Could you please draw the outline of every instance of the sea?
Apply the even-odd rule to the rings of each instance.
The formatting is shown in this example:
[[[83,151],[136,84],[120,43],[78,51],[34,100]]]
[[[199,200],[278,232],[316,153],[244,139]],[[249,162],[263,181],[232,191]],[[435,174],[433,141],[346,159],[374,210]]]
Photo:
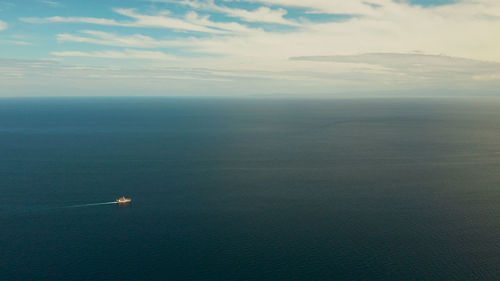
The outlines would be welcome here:
[[[372,98],[352,99],[262,98],[157,98],[153,97],[116,98],[0,98],[0,280],[51,280],[337,280],[500,280],[500,98]],[[112,204],[121,195],[133,199],[129,205]]]

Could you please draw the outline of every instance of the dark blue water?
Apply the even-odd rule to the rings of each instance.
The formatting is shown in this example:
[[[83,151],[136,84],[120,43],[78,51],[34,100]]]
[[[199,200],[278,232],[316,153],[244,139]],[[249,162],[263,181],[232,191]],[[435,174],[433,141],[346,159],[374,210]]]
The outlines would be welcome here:
[[[500,101],[493,99],[481,101],[461,99],[289,100],[137,98],[91,99],[0,99],[0,280],[495,280],[500,277]],[[67,207],[75,205],[109,202],[124,194],[134,200],[129,206],[105,205]]]

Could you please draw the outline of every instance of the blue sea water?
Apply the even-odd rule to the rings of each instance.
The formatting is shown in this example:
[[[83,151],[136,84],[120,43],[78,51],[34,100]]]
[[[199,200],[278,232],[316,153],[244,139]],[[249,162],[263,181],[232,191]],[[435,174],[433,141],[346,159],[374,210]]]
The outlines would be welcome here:
[[[495,99],[378,99],[336,100],[184,98],[49,98],[45,99],[0,99],[0,280],[384,280],[498,280],[500,273],[500,101]],[[111,204],[80,206],[112,201],[123,195],[134,199],[128,207]]]

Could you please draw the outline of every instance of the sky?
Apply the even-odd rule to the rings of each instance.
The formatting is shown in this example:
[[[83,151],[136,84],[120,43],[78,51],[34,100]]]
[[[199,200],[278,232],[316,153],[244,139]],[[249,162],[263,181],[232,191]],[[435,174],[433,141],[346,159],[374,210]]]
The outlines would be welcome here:
[[[54,0],[0,0],[0,97],[43,96],[254,96],[345,97],[370,95],[497,95],[500,88],[500,0],[207,0],[88,0],[84,1]]]

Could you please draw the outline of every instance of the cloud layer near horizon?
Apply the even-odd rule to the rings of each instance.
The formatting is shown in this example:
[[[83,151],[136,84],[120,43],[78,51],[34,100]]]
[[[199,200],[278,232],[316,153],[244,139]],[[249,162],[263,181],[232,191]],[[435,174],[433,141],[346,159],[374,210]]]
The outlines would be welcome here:
[[[43,58],[59,60],[51,69],[73,69],[65,73],[76,81],[80,79],[90,86],[91,72],[99,70],[99,89],[116,90],[116,78],[138,76],[129,87],[160,93],[164,84],[165,94],[199,94],[199,89],[191,84],[199,78],[204,94],[256,94],[291,93],[308,95],[350,92],[427,90],[448,88],[458,90],[495,91],[500,83],[500,40],[495,34],[500,28],[500,2],[491,0],[463,0],[444,5],[415,5],[402,1],[380,0],[363,1],[323,0],[226,0],[222,1],[202,0],[155,0],[149,9],[134,6],[110,7],[107,16],[76,15],[20,16],[19,21],[25,25],[61,25],[72,31],[56,32],[52,35],[54,47]],[[17,60],[15,70],[6,66],[0,66],[3,76],[23,80],[28,76],[37,77],[31,68]],[[88,69],[82,72],[74,72],[75,67]],[[204,70],[193,75],[192,69]]]

